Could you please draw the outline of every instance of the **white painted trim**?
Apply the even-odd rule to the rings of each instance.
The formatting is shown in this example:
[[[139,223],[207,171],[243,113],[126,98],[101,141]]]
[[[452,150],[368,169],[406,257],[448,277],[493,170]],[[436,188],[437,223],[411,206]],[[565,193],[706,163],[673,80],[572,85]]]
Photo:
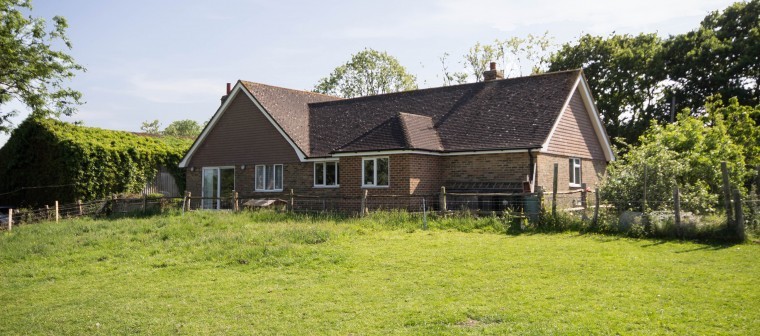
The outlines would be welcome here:
[[[582,96],[584,99],[584,103],[595,128],[597,137],[600,143],[603,147],[604,154],[607,161],[615,161],[615,158],[610,141],[603,123],[600,117],[592,96],[590,88],[584,79],[581,86]]]
[[[258,164],[254,166],[254,192],[281,192],[285,189],[281,188],[284,187],[284,164]],[[264,188],[266,188],[267,182],[266,166],[272,166],[275,171],[275,177],[276,175],[276,171],[275,166],[281,166],[281,170],[282,172],[281,176],[282,180],[281,183],[282,187],[278,189],[258,189],[256,185],[257,181],[257,172],[259,167],[263,167],[264,173]],[[276,185],[276,180],[275,183]]]
[[[583,182],[582,173],[583,172],[582,163],[583,162],[582,158],[576,157],[571,157],[567,160],[569,165],[568,169],[573,176],[569,176],[575,180],[575,174],[576,162],[575,162],[577,159],[577,166],[579,169],[579,176],[580,183],[576,183],[568,181],[570,187],[581,187]],[[572,165],[572,167],[569,166]]]
[[[551,140],[552,139],[557,128],[568,107],[571,100],[582,78],[581,74],[579,73],[577,78],[570,91],[568,96],[565,101],[560,111],[559,115],[554,122],[549,134],[544,142],[540,151],[545,153],[548,152],[548,147]]]
[[[548,153],[548,146],[552,139],[557,127],[565,112],[576,90],[580,89],[583,102],[589,116],[592,122],[598,140],[602,147],[603,152],[607,161],[614,161],[615,159],[613,151],[603,123],[596,108],[592,97],[590,87],[580,72],[578,78],[572,88],[567,99],[563,105],[562,109],[540,151],[543,153]]]
[[[508,149],[506,150],[496,150],[474,151],[450,152],[437,152],[418,150],[399,150],[379,151],[361,152],[339,153],[333,154],[333,157],[337,158],[344,157],[369,156],[385,155],[410,154],[416,154],[436,156],[450,156],[473,155],[498,154],[507,153],[527,153],[529,149]]]
[[[326,184],[327,178],[327,174],[326,163],[330,162],[334,162],[336,166],[335,177],[336,181],[339,181],[339,170],[340,172],[339,164],[339,160],[325,160],[321,161],[313,162],[312,167],[313,165],[313,188],[339,188],[341,184],[329,185]],[[323,178],[324,184],[316,184],[316,167],[319,163],[324,165],[323,170]]]
[[[373,156],[371,157],[362,157],[361,168],[361,188],[389,188],[391,179],[391,164],[389,156]],[[387,159],[388,165],[387,180],[388,178],[388,185],[377,185],[377,161],[380,159]],[[373,160],[373,184],[365,184],[365,179],[364,162]]]
[[[224,103],[221,105],[207,125],[178,165],[181,168],[186,168],[190,159],[195,153],[200,145],[211,131],[237,95],[241,90],[250,99],[259,110],[291,146],[295,150],[300,162],[306,162],[306,156],[301,150],[284,131],[280,126],[255,98],[243,85],[239,80],[231,91]]]

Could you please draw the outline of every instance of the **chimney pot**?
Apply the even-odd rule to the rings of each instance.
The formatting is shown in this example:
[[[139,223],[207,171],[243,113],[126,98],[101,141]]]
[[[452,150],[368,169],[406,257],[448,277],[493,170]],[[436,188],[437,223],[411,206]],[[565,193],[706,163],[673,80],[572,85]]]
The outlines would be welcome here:
[[[226,93],[228,96],[231,91],[231,83],[226,83]]]
[[[499,70],[496,69],[496,62],[490,62],[490,70],[484,71],[483,74],[483,80],[486,81],[490,81],[500,79],[504,79],[504,75],[503,71]]]
[[[496,62],[490,62],[490,70],[496,70]]]

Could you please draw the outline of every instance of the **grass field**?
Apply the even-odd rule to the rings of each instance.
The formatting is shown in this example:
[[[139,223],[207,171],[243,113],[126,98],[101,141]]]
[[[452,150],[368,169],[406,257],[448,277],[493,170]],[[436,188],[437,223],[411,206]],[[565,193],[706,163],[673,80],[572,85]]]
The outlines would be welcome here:
[[[429,231],[420,230],[420,220],[403,214],[379,214],[367,219],[313,218],[264,212],[254,213],[199,212],[183,215],[163,215],[151,218],[107,220],[80,220],[22,226],[0,234],[0,334],[389,334],[725,334],[760,335],[760,245],[753,243],[720,246],[672,241],[641,240],[574,233],[508,235],[500,232],[505,227],[496,219],[434,220]]]

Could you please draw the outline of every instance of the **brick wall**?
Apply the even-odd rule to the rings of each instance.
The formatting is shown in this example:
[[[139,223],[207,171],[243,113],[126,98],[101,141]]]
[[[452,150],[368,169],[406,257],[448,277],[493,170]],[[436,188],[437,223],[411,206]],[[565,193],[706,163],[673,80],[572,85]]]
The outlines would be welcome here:
[[[447,181],[466,182],[518,182],[525,181],[530,172],[530,160],[527,153],[504,153],[500,154],[474,155],[452,156],[444,157],[444,173]]]
[[[542,186],[546,192],[551,192],[553,187],[553,168],[554,162],[558,164],[558,192],[581,189],[578,187],[570,187],[569,178],[569,162],[570,156],[540,153],[537,159],[538,163],[537,172],[537,186]],[[589,188],[594,189],[603,175],[606,169],[606,161],[602,160],[581,159],[581,177],[582,183],[586,183]],[[558,206],[563,207],[569,207],[579,203],[581,197],[579,193],[578,194],[558,195]],[[589,201],[593,200],[593,195],[589,193]]]

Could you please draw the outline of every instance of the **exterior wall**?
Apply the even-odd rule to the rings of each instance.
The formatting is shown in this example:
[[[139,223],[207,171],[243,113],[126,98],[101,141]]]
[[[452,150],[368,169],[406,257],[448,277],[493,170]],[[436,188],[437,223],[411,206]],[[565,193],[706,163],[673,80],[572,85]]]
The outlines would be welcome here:
[[[605,160],[604,153],[597,137],[587,110],[580,95],[580,91],[576,90],[571,99],[556,128],[548,145],[548,152],[554,154],[571,156],[586,159],[601,160]]]
[[[543,187],[543,191],[551,192],[553,187],[553,167],[554,163],[558,163],[558,192],[561,192],[580,189],[579,187],[570,187],[569,176],[569,159],[574,156],[557,155],[541,153],[537,159],[538,164],[537,171],[537,186]],[[594,160],[581,158],[581,182],[586,183],[588,188],[594,189],[605,172],[607,164],[605,160]],[[573,200],[580,201],[580,194],[579,194],[558,195],[558,205],[567,207],[573,205]]]
[[[296,163],[300,161],[293,148],[248,97],[241,93],[236,95],[214,127],[208,134],[188,163],[188,167],[194,167],[198,169],[205,166],[244,165],[252,167],[256,164]]]
[[[469,155],[444,157],[444,173],[446,181],[457,182],[520,182],[525,181],[530,172],[530,159],[527,153],[503,153],[501,154]]]
[[[435,156],[423,155],[408,155],[407,162],[409,165],[409,192],[413,195],[432,195],[440,192],[440,187],[444,185],[446,174],[444,158]]]

